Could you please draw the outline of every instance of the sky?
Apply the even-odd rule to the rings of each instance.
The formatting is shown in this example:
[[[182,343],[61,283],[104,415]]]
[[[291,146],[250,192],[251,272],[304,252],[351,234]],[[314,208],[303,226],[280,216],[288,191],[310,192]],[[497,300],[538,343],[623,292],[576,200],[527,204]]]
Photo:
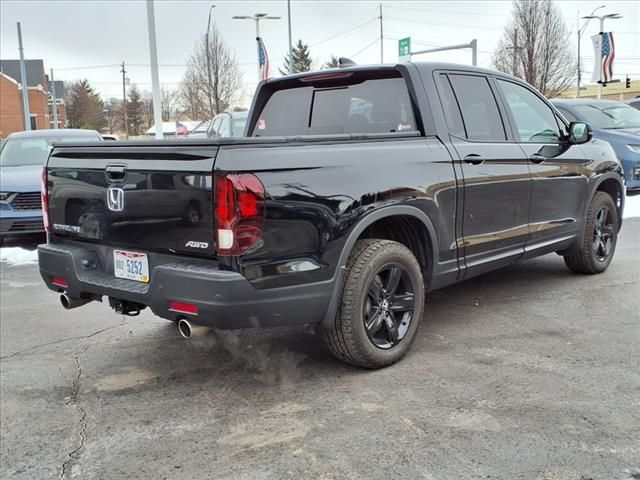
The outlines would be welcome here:
[[[25,58],[44,60],[46,70],[54,69],[55,79],[70,81],[85,77],[104,98],[120,97],[122,93],[120,62],[127,64],[127,77],[143,90],[151,90],[151,82],[146,7],[145,0],[69,0],[65,1],[1,0],[0,5],[0,59],[19,59],[16,22],[21,21]],[[491,56],[510,18],[511,4],[509,0],[487,1],[367,1],[291,0],[292,37],[294,44],[299,38],[309,45],[316,69],[332,55],[349,57],[359,64],[380,63],[380,5],[382,5],[383,51],[385,64],[398,61],[398,39],[412,37],[412,51],[478,40],[478,65],[491,67]],[[271,76],[276,76],[288,50],[287,1],[233,1],[155,0],[156,28],[160,82],[164,87],[177,88],[183,76],[186,60],[198,40],[206,31],[209,8],[214,5],[212,21],[235,54],[243,74],[244,88],[243,105],[248,106],[258,79],[254,21],[233,20],[231,16],[264,13],[283,18],[260,21],[260,28],[271,62]],[[597,14],[620,13],[624,17],[619,20],[608,20],[604,29],[613,31],[616,44],[615,77],[624,79],[625,74],[640,80],[640,2],[636,0],[594,1],[556,0],[570,32],[568,41],[575,49],[577,17],[589,14],[596,6],[607,5]],[[414,60],[437,60],[471,64],[471,50],[457,50],[416,56]],[[598,21],[591,21],[582,38],[582,58],[587,71],[582,77],[589,80],[593,62],[593,51],[588,37],[598,32]]]

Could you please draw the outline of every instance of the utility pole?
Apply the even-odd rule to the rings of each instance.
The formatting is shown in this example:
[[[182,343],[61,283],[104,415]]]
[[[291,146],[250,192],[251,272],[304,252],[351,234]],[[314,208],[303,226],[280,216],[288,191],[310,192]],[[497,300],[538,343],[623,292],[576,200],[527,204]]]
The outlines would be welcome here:
[[[24,118],[23,117],[25,131],[31,131],[31,126],[28,93],[28,85],[26,71],[21,31],[21,26],[20,22],[17,22],[17,30],[19,46],[20,64],[22,91],[23,108]]]
[[[126,86],[126,77],[125,62],[123,61],[121,65],[122,67],[121,71],[122,75],[122,79],[123,101],[123,108],[124,122],[125,138],[127,139],[129,138],[128,131],[128,118],[127,109]],[[157,125],[156,128],[157,130]]]
[[[290,0],[287,0],[288,22],[288,38],[289,66],[288,73],[291,74],[293,69],[292,54],[292,41],[291,18],[291,9]]]
[[[379,4],[379,8],[380,38],[380,63],[382,64],[384,63],[383,56],[383,21],[382,4]]]
[[[50,80],[51,86],[52,104],[52,108],[54,120],[54,129],[58,129],[58,116],[57,101],[55,87],[55,83],[53,73],[53,69],[50,69]]]
[[[210,117],[212,120],[214,116],[213,101],[211,94],[212,92],[212,81],[210,59],[209,37],[211,18],[211,14],[216,5],[211,5],[209,9],[208,21],[207,26],[207,30],[205,38],[206,48],[207,71],[208,79],[208,96],[210,111]]]

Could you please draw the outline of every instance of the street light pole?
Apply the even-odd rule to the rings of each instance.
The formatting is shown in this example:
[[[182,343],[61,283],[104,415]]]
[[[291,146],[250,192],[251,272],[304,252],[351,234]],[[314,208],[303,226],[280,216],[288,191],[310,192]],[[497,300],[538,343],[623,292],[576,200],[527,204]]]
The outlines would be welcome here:
[[[618,19],[622,18],[622,15],[615,13],[604,15],[603,16],[591,15],[582,18],[590,20],[596,18],[600,20],[600,29],[599,33],[600,37],[600,47],[602,44],[602,38],[604,34],[604,21],[607,19]],[[601,51],[597,59],[600,65],[599,68],[599,80],[597,90],[597,99],[601,99],[602,95],[603,80],[602,75],[602,64]]]
[[[252,16],[245,16],[247,15],[239,16],[233,16],[232,19],[236,19],[238,20],[243,19],[252,20],[255,22],[256,32],[257,53],[258,67],[258,81],[262,80],[261,76],[260,67],[260,48],[258,42],[259,37],[260,39],[259,24],[259,20],[276,20],[282,18],[278,16],[270,16],[265,13],[257,13]],[[291,57],[288,61],[291,62]]]
[[[288,25],[288,46],[289,60],[289,64],[288,73],[291,74],[293,66],[291,61],[292,55],[292,42],[291,19],[291,5],[290,0],[287,0]]]
[[[208,82],[208,95],[210,111],[210,116],[211,120],[214,117],[213,102],[211,94],[212,88],[212,81],[210,60],[209,41],[209,37],[211,18],[211,14],[216,5],[211,5],[209,9],[207,29],[205,40],[206,46],[205,45],[206,53],[207,66]]]
[[[581,37],[590,21],[590,17],[592,17],[597,10],[607,7],[604,5],[595,8],[588,17],[583,17],[587,19],[580,29],[579,22],[580,17],[578,10],[577,27],[577,74],[576,97],[580,97],[581,73]]]

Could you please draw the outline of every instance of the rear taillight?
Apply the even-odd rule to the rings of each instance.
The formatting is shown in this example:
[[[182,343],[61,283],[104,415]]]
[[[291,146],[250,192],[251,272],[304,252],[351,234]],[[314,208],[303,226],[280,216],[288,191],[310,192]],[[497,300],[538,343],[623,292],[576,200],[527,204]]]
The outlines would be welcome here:
[[[214,196],[217,254],[222,256],[239,255],[250,249],[258,240],[262,234],[264,215],[264,187],[258,178],[251,174],[214,174]]]
[[[51,232],[49,220],[49,203],[48,180],[48,174],[46,168],[43,168],[41,176],[41,203],[43,219],[44,227],[47,232]]]

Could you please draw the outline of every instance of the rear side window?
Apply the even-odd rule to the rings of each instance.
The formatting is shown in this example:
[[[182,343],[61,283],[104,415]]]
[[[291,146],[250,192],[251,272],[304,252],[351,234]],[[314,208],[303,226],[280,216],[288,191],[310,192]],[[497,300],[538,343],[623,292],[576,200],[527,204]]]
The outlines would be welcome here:
[[[414,114],[405,82],[402,78],[369,79],[361,83],[332,88],[302,87],[277,91],[269,98],[256,123],[252,135],[257,136],[324,135],[363,133],[385,133],[417,130]]]
[[[475,141],[506,141],[505,131],[496,101],[490,88],[487,78],[482,76],[462,75],[449,75],[462,116],[467,139]]]

